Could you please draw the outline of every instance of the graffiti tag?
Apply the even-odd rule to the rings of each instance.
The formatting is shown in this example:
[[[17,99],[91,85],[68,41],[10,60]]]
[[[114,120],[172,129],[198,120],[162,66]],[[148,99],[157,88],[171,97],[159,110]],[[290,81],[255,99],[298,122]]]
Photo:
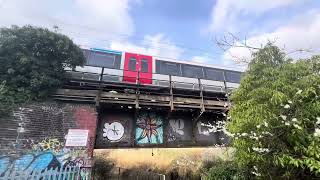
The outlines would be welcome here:
[[[180,135],[184,135],[184,130],[183,132],[184,126],[184,121],[181,119],[173,119],[169,120],[169,123],[173,131],[174,132]]]

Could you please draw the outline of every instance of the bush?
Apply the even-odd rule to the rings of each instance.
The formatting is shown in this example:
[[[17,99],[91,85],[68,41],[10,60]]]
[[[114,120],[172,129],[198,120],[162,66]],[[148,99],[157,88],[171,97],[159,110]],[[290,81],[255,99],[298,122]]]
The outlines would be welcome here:
[[[67,36],[54,32],[49,31],[48,29],[38,28],[30,26],[19,27],[14,26],[10,28],[0,28],[0,95],[0,102],[2,105],[23,103],[32,100],[38,100],[46,97],[58,87],[62,85],[66,77],[65,68],[72,68],[83,65],[85,58],[80,48],[71,41]]]
[[[249,178],[245,175],[247,174],[244,170],[240,170],[240,169],[234,162],[230,161],[217,160],[212,166],[207,173],[207,175],[203,178],[206,180],[246,180]]]
[[[232,137],[232,145],[235,149],[235,161],[239,167],[248,167],[251,176],[260,179],[294,179],[305,179],[320,178],[320,66],[320,56],[315,56],[309,59],[303,59],[296,61],[286,58],[285,54],[271,44],[268,45],[255,53],[252,61],[249,65],[249,68],[242,79],[240,86],[231,97],[233,105],[230,112],[231,122],[228,123],[227,127]]]

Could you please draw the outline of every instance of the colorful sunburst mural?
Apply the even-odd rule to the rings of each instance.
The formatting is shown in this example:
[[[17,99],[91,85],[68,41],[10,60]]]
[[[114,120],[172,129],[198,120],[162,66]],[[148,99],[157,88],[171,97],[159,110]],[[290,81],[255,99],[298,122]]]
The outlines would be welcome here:
[[[137,144],[159,144],[163,143],[163,121],[161,117],[154,113],[150,113],[146,112],[147,113],[142,113],[138,116],[136,124],[137,128],[136,129],[136,140]]]

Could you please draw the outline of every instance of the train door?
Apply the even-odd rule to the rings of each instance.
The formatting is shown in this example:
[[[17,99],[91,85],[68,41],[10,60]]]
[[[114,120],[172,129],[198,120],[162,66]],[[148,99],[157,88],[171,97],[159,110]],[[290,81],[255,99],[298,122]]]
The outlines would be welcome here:
[[[140,55],[139,56],[139,71],[140,83],[145,84],[152,84],[152,56]]]
[[[124,72],[124,76],[123,81],[127,82],[131,82],[133,83],[137,82],[138,78],[138,73],[139,75],[139,82],[142,84],[152,84],[152,56],[148,56],[135,54],[131,53],[125,53]]]
[[[126,52],[125,54],[124,71],[123,75],[124,73],[123,81],[128,82],[136,83],[136,79],[138,75],[138,68],[139,70],[138,61],[138,56],[137,54],[129,53]]]

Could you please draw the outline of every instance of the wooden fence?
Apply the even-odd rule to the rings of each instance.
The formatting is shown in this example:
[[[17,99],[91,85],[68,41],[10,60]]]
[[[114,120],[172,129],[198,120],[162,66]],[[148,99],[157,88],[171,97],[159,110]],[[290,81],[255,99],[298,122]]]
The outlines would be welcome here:
[[[81,174],[80,167],[74,166],[73,167],[69,166],[68,167],[62,168],[50,168],[39,170],[25,170],[21,171],[21,170],[18,171],[14,169],[10,171],[8,171],[0,175],[0,180],[18,180],[16,179],[23,180],[36,180],[40,179],[45,180],[75,180],[82,179],[86,180],[91,178],[89,177],[81,177]]]

